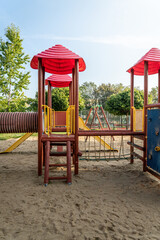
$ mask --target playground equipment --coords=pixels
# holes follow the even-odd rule
[[[106,116],[103,108],[102,105],[98,105],[96,106],[91,108],[89,112],[86,120],[85,123],[87,125],[90,127],[91,130],[93,125],[95,126],[94,121],[97,115],[97,118],[101,129],[105,128],[102,126],[102,123],[98,113],[98,109],[100,109],[106,124],[107,124],[108,129],[111,130],[111,128]],[[93,110],[94,114],[90,124],[88,124],[89,119]]]
[[[117,149],[106,143],[107,136],[118,136],[122,139],[120,148],[123,147],[123,136],[129,136],[130,140],[128,143],[130,147],[130,163],[134,163],[134,158],[139,158],[143,163],[143,171],[147,171],[158,177],[159,177],[159,148],[159,131],[156,119],[153,108],[158,108],[157,110],[159,113],[160,103],[160,49],[152,49],[133,66],[128,71],[131,75],[131,113],[130,130],[108,130],[104,129],[96,130],[89,130],[83,120],[79,118],[78,87],[78,75],[79,71],[84,71],[86,67],[84,61],[81,57],[67,49],[61,45],[56,45],[34,56],[31,62],[31,67],[38,70],[38,114],[32,115],[27,115],[27,113],[19,113],[18,118],[9,113],[5,115],[2,114],[2,120],[0,126],[0,132],[32,132],[37,131],[37,122],[38,124],[38,176],[42,175],[42,169],[44,164],[44,183],[48,184],[49,180],[66,179],[69,185],[71,182],[71,167],[72,161],[74,166],[74,173],[78,175],[79,167],[79,162],[78,158],[81,154],[79,150],[79,140],[82,137],[92,138],[98,141],[103,148],[103,152],[109,151],[111,154]],[[52,110],[51,97],[51,87],[55,85],[62,87],[69,85],[69,103],[70,105],[67,111],[63,113]],[[143,116],[141,127],[137,127],[136,119],[138,115],[136,110],[134,110],[134,75],[144,75],[144,115],[141,110],[141,116]],[[158,72],[158,103],[148,105],[148,74],[154,74]],[[58,81],[47,80],[48,86],[48,104],[45,103],[45,72],[55,74],[61,79]],[[49,176],[49,167],[59,167],[59,166],[68,168],[66,176]],[[51,164],[50,160],[50,156],[66,156],[66,163],[55,164]],[[50,150],[52,146],[66,146],[66,152],[51,152]],[[67,82],[65,74],[72,74],[72,80]],[[12,124],[12,118],[15,118],[22,126],[16,125]],[[137,139],[143,141],[143,146],[138,145],[136,141]],[[155,134],[148,136],[151,129]],[[141,155],[135,151],[137,149],[143,153]],[[155,138],[154,144],[150,144],[153,138]],[[29,117],[27,118],[19,117],[24,115]],[[62,120],[62,123],[58,122],[58,118]],[[150,124],[152,118],[154,123],[155,124]],[[150,162],[154,160],[153,166]],[[55,78],[56,76],[51,76],[51,78]]]

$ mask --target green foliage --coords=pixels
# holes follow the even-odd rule
[[[158,87],[153,88],[155,87],[153,87],[150,92],[149,95],[149,96],[152,100],[152,103],[157,103],[158,101]]]
[[[67,88],[54,88],[52,91],[52,108],[56,111],[66,111],[69,105],[69,89]]]
[[[0,105],[0,111],[9,111],[7,112],[16,111],[25,111],[26,103],[25,105],[26,98],[24,95],[23,90],[25,89],[26,90],[30,82],[29,83],[30,74],[29,72],[25,72],[25,66],[29,61],[29,56],[24,54],[22,45],[22,41],[23,41],[20,37],[20,30],[13,24],[10,25],[12,26],[8,26],[6,30],[5,35],[6,40],[4,40],[0,39],[0,80],[1,78],[0,85],[0,93],[1,101],[4,103]]]
[[[105,111],[106,110],[111,113],[115,115],[129,115],[130,113],[130,90],[126,90],[118,94],[115,94],[110,97],[106,103],[105,107]],[[134,105],[136,109],[142,109],[143,107],[143,91],[142,91],[135,89],[134,92]]]
[[[56,111],[66,111],[69,106],[69,88],[53,88],[52,91],[52,108]],[[35,96],[35,99],[29,98],[28,98],[27,102],[28,106],[27,110],[30,111],[37,112],[38,110],[38,91]],[[84,104],[84,99],[79,94],[79,110],[81,110],[83,109],[85,105]],[[47,105],[48,97],[48,92],[45,92],[45,101]]]
[[[93,106],[91,105],[96,105],[97,103],[97,87],[95,83],[91,82],[86,82],[82,84],[79,89],[80,90],[80,94],[82,98],[83,98],[85,103],[85,108],[88,109],[89,109]]]

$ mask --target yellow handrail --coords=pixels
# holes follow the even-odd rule
[[[44,133],[48,135],[49,136],[51,134],[52,130],[52,128],[55,124],[55,111],[46,105],[42,105],[42,106],[44,109]],[[53,117],[53,113],[54,115],[54,120]]]
[[[75,133],[75,107],[74,105],[70,105],[67,110],[66,113],[66,130],[68,135],[73,134],[71,133]]]

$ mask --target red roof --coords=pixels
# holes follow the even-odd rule
[[[137,75],[144,75],[144,61],[148,61],[148,73],[149,75],[158,73],[158,71],[160,68],[160,50],[157,48],[153,48],[149,50],[135,65],[126,71],[130,73],[132,68],[133,70],[134,68],[134,74]]]
[[[61,45],[56,45],[34,56],[31,61],[30,66],[34,69],[38,69],[38,58],[42,58],[42,66],[45,67],[45,71],[49,73],[60,74],[68,74],[72,73],[72,69],[74,68],[75,64],[75,59],[79,59],[79,70],[80,72],[85,70],[86,68],[86,66],[84,60],[78,55],[74,53],[68,49]]]
[[[52,87],[68,87],[71,82],[72,82],[72,78],[68,75],[62,75],[54,74],[50,76],[45,80],[45,84],[48,85],[48,81],[50,81]]]

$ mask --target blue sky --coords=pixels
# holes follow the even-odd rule
[[[71,0],[20,0],[0,0],[0,36],[3,37],[5,28],[12,23],[19,27],[21,32],[21,37],[24,39],[23,44],[24,50],[31,58],[36,54],[56,44],[61,44],[83,57],[86,63],[86,71],[80,74],[80,85],[86,81],[93,81],[98,85],[102,83],[121,83],[126,86],[130,84],[130,75],[125,71],[136,63],[145,53],[153,47],[160,48],[160,30],[159,26],[160,20],[160,0],[83,0],[79,1]],[[24,93],[30,97],[34,97],[38,87],[37,70],[32,70],[28,64],[27,69],[31,71],[31,76],[29,90]],[[157,86],[157,75],[154,75],[149,78],[149,88]],[[143,77],[135,77],[135,85],[143,89]]]

